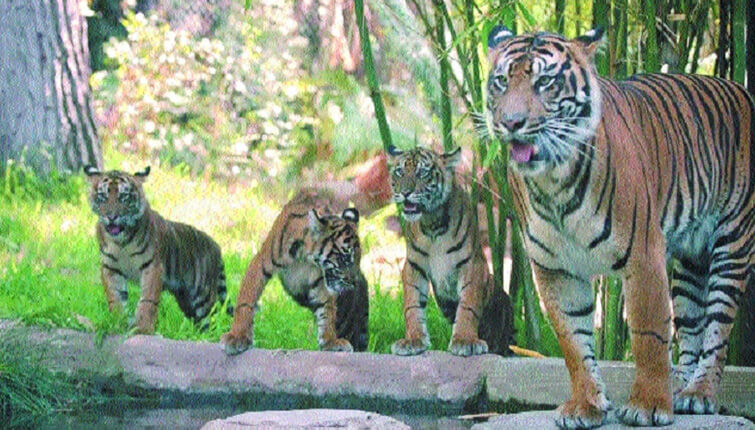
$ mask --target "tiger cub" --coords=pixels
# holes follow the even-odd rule
[[[166,287],[175,297],[180,308],[187,317],[197,322],[208,315],[215,302],[223,303],[226,299],[226,287],[224,269],[220,248],[216,242],[206,234],[188,225],[167,220],[151,209],[145,197],[143,184],[150,171],[149,167],[132,175],[119,171],[102,172],[91,166],[86,166],[84,171],[91,186],[89,198],[92,209],[99,217],[96,229],[101,259],[101,275],[110,311],[122,311],[128,297],[127,280],[141,283],[141,294],[134,320],[134,325],[138,333],[153,333],[161,291]],[[232,314],[232,307],[228,306],[227,311]]]
[[[413,355],[423,353],[430,345],[425,316],[425,308],[428,296],[428,283],[432,284],[436,300],[443,314],[453,325],[449,351],[455,355],[468,356],[492,352],[508,356],[512,329],[512,315],[509,297],[502,289],[495,289],[480,244],[476,212],[468,194],[456,183],[454,170],[461,157],[460,148],[442,155],[421,147],[402,152],[392,146],[388,150],[391,182],[394,201],[403,205],[404,216],[408,223],[405,229],[406,259],[402,273],[406,330],[405,338],[393,343],[391,350],[396,355]]]
[[[239,292],[234,320],[231,330],[221,337],[226,354],[238,354],[253,345],[253,320],[258,300],[267,282],[273,275],[278,274],[284,288],[296,302],[314,312],[317,323],[319,349],[327,351],[365,351],[368,341],[368,297],[367,282],[360,269],[361,252],[358,231],[359,212],[350,207],[340,212],[336,197],[332,192],[324,189],[307,188],[302,190],[284,206],[261,248],[249,264]]]

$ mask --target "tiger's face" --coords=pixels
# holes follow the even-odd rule
[[[487,116],[496,137],[509,144],[510,165],[523,174],[535,175],[568,161],[593,137],[600,119],[601,94],[593,62],[593,55],[601,43],[603,31],[593,30],[571,41],[559,35],[544,33],[528,34],[517,36],[504,27],[498,26],[491,31],[488,41],[491,67],[487,83],[488,99]]]
[[[350,208],[343,211],[342,215],[330,215],[320,216],[314,208],[308,213],[309,220],[310,242],[307,247],[309,251],[308,259],[322,270],[325,280],[326,288],[335,294],[348,290],[354,289],[357,281],[354,276],[359,273],[359,267],[361,259],[361,251],[358,233],[359,212],[355,209]]]
[[[127,230],[134,227],[139,219],[143,216],[147,206],[142,184],[149,173],[149,167],[132,175],[119,171],[102,172],[91,166],[87,166],[84,170],[91,185],[89,199],[92,209],[98,216],[107,234],[116,239],[122,237]]]
[[[460,148],[444,154],[438,154],[433,151],[423,148],[416,148],[406,151],[400,151],[392,146],[388,150],[388,158],[393,199],[397,203],[402,203],[405,219],[410,222],[418,221],[425,213],[433,212],[446,202],[452,189],[455,173],[454,169],[460,160],[461,156]]]

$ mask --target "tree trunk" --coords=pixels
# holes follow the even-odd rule
[[[3,29],[0,33],[0,93],[0,169],[11,159],[18,160],[44,177],[54,169],[61,173],[75,171],[88,163],[102,168],[102,157],[92,112],[91,94],[88,81],[90,73],[86,23],[79,9],[78,0],[1,0],[0,14],[3,18]]]

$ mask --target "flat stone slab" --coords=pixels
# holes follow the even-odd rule
[[[249,412],[224,419],[214,420],[203,426],[202,430],[266,429],[328,429],[337,428],[360,429],[410,430],[410,426],[393,418],[370,412],[355,410],[321,409],[301,409],[303,410]]]
[[[474,425],[471,429],[478,430],[517,429],[558,430],[555,421],[557,415],[555,411],[533,411],[514,414],[508,414],[492,418],[487,422]],[[755,424],[745,418],[719,415],[676,415],[673,424],[665,428],[677,430],[719,430],[728,429],[755,430]],[[619,424],[613,414],[609,414],[608,422],[599,429],[604,430],[635,429],[639,427],[632,427]]]
[[[488,400],[493,403],[504,403],[512,401],[545,407],[556,407],[570,398],[571,390],[569,375],[562,358],[547,358],[537,359],[516,357],[498,360],[488,366],[486,383]],[[755,417],[755,367],[726,366],[717,400],[727,414],[751,417]],[[627,402],[635,373],[634,363],[613,361],[599,361],[599,368],[606,386],[606,393],[615,408]]]
[[[98,341],[94,334],[72,330],[31,327],[0,319],[0,347],[12,342],[23,345],[19,351],[28,356],[34,354],[50,369],[79,377],[92,378],[107,387],[155,400],[161,408],[220,406],[236,411],[301,409],[305,408],[362,409],[388,414],[451,416],[492,410],[511,411],[554,408],[568,399],[570,392],[569,378],[562,359],[504,358],[492,355],[462,358],[437,350],[413,357],[366,353],[340,353],[294,350],[289,351],[253,349],[235,356],[226,356],[218,343],[168,340],[157,336],[110,336]],[[755,368],[727,366],[718,400],[726,414],[755,418]],[[615,407],[625,404],[634,375],[633,363],[599,362],[609,397]]]
[[[353,399],[349,407],[382,401],[384,408],[412,412],[412,404],[418,405],[416,413],[428,413],[427,409],[447,414],[460,413],[468,400],[482,393],[486,369],[497,357],[489,355],[465,359],[441,352],[431,352],[415,357],[405,357],[377,354],[293,350],[289,351],[252,349],[236,356],[227,356],[219,344],[168,340],[152,336],[134,336],[119,345],[117,351],[127,383],[149,390],[177,390],[184,394],[217,395],[220,400],[230,393],[247,397],[260,394],[271,394],[312,398],[339,399],[343,402]],[[298,406],[294,403],[290,405],[277,405],[269,409],[281,409]]]

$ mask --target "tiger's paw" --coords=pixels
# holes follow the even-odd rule
[[[658,407],[647,408],[634,405],[630,403],[620,408],[616,413],[616,418],[622,423],[631,426],[664,426],[672,424],[674,420],[672,410]]]
[[[681,392],[674,396],[673,409],[675,413],[684,414],[706,415],[711,414],[716,414],[718,410],[718,406],[713,397],[694,392],[690,392],[687,390],[682,390]]]
[[[556,425],[562,429],[589,429],[601,426],[605,422],[608,412],[611,408],[611,404],[602,393],[594,404],[587,402],[582,402],[572,399],[560,406],[557,411],[558,415],[556,421]]]
[[[337,352],[353,352],[353,348],[349,341],[342,338],[338,338],[330,341],[327,341],[320,345],[320,350],[324,351]]]
[[[429,341],[422,339],[400,339],[392,344],[391,349],[392,354],[396,355],[407,356],[418,355],[426,351],[429,347]]]
[[[486,341],[477,338],[471,339],[452,338],[449,344],[449,352],[455,355],[464,357],[484,354],[488,352],[488,346]]]
[[[227,355],[235,355],[240,353],[252,347],[253,345],[253,340],[251,336],[241,335],[236,335],[230,332],[223,335],[220,339],[220,343],[223,345],[224,351]]]

